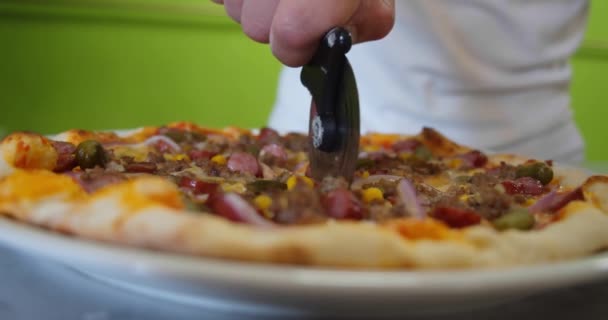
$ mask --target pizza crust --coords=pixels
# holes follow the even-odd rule
[[[608,215],[589,203],[573,202],[562,210],[563,219],[539,231],[513,231],[500,232],[484,225],[449,232],[455,237],[406,239],[392,228],[381,224],[338,221],[321,225],[299,226],[264,229],[236,223],[208,214],[184,212],[177,198],[178,192],[172,184],[160,178],[139,178],[101,191],[87,197],[69,188],[47,189],[46,193],[28,195],[29,199],[21,195],[21,201],[8,200],[7,190],[17,191],[7,178],[0,183],[0,210],[19,220],[84,238],[180,253],[238,260],[345,268],[420,269],[451,269],[501,267],[559,261],[588,255],[608,246]],[[595,197],[606,197],[607,186],[598,189],[596,181],[589,191]],[[22,172],[27,176],[36,176],[34,172]],[[125,194],[132,198],[125,202]]]
[[[5,137],[0,143],[0,177],[8,175],[13,172],[13,168],[32,169],[38,169],[53,170],[57,162],[58,155],[51,143],[48,139],[40,135],[28,133],[16,133]]]

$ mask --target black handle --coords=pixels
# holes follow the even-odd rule
[[[317,117],[313,120],[312,128],[313,142],[314,147],[320,150],[328,152],[334,151],[340,146],[337,138],[339,129],[336,122],[336,108],[341,92],[342,81],[346,59],[345,54],[352,48],[352,38],[349,32],[345,28],[337,27],[328,32],[324,37],[315,55],[309,64],[305,66],[302,72],[302,82],[308,88],[312,95],[316,106]]]

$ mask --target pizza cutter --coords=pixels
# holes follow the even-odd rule
[[[311,173],[313,178],[320,180],[327,176],[343,177],[352,182],[359,150],[360,124],[358,93],[356,82],[352,68],[346,56],[352,45],[352,39],[350,34],[345,28],[337,27],[328,32],[324,37],[316,53],[309,63],[302,68],[301,75],[301,80],[312,96],[309,124],[309,154]]]

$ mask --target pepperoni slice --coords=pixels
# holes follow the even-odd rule
[[[402,140],[398,141],[392,145],[392,149],[396,152],[414,152],[422,143],[419,141],[415,139],[408,139],[406,140]]]
[[[267,144],[276,143],[280,142],[280,137],[279,133],[275,130],[270,128],[262,128],[257,138],[259,143],[263,145]]]
[[[502,183],[507,193],[513,195],[513,194],[534,195],[539,195],[544,192],[544,188],[541,182],[537,180],[530,177],[523,177],[515,180],[507,180]]]
[[[188,157],[192,160],[194,161],[199,160],[208,160],[214,156],[217,155],[215,154],[217,153],[206,150],[192,150],[188,152]]]
[[[71,143],[67,142],[57,141],[52,141],[52,144],[56,151],[58,155],[57,162],[54,171],[57,172],[61,172],[68,171],[72,169],[76,166],[76,162],[75,157],[76,146]]]
[[[161,153],[171,153],[175,151],[175,150],[174,146],[170,144],[163,140],[159,140],[155,142],[154,142],[153,146]]]
[[[323,203],[328,215],[337,219],[348,219],[359,220],[363,218],[363,212],[361,204],[350,190],[342,189],[335,189],[324,198]]]
[[[471,168],[480,168],[486,165],[488,161],[488,157],[485,154],[478,150],[474,150],[460,155],[458,157],[464,161],[466,167]]]
[[[218,185],[214,183],[205,182],[203,181],[183,176],[181,179],[179,185],[180,187],[191,190],[195,194],[211,194],[215,193],[218,189]]]
[[[244,173],[248,173],[255,176],[260,176],[261,170],[256,158],[252,155],[248,153],[244,152],[234,152],[230,157],[227,164],[228,168],[232,171]]]
[[[288,156],[287,152],[285,150],[282,146],[272,143],[274,144],[269,144],[264,146],[261,150],[259,155],[260,161],[265,163],[272,164],[274,163],[279,164],[283,163],[287,160]]]
[[[436,207],[430,214],[430,216],[445,223],[449,226],[453,228],[462,228],[478,224],[481,222],[480,216],[473,211],[469,210],[462,209],[449,207]]]
[[[126,165],[125,168],[126,171],[132,173],[153,173],[156,171],[157,167],[155,163],[149,162],[134,162]]]

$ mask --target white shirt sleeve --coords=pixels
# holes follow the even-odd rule
[[[572,118],[569,89],[571,74],[569,60],[580,44],[585,29],[589,5],[587,0],[411,0],[397,2],[397,15],[395,28],[385,40],[354,46],[349,55],[358,83],[360,96],[362,131],[416,133],[424,126],[436,128],[456,141],[489,151],[513,152],[567,162],[577,162],[583,158],[583,142]],[[268,124],[281,130],[306,131],[307,127],[310,96],[299,80],[299,69],[285,68],[281,73],[277,102]]]

